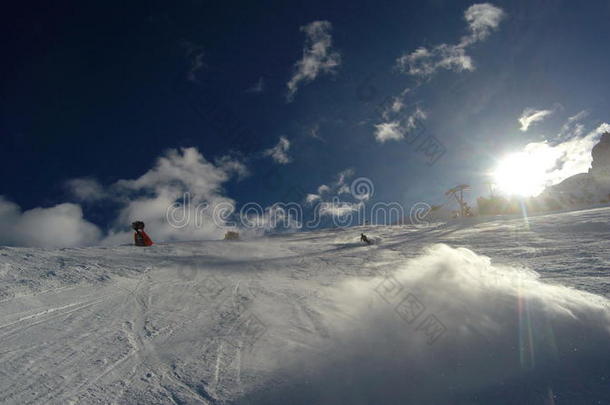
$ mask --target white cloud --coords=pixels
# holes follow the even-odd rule
[[[592,159],[591,152],[593,148],[598,142],[602,134],[610,130],[610,124],[603,123],[584,137],[577,137],[553,146],[546,142],[529,144],[525,147],[525,151],[533,155],[542,157],[547,163],[548,170],[547,175],[548,184],[556,184],[573,175],[587,172],[591,165]]]
[[[348,168],[338,173],[337,178],[336,185],[339,186],[345,185],[346,181],[350,178],[355,174],[354,170],[350,168]]]
[[[412,53],[401,56],[397,61],[397,65],[400,71],[415,76],[427,77],[432,75],[440,68],[457,71],[470,71],[474,70],[474,64],[471,57],[467,55],[464,48],[459,46],[453,45],[442,44],[430,50],[423,47],[418,48]]]
[[[319,124],[315,124],[307,132],[310,137],[323,141],[325,140],[320,136],[320,128]]]
[[[75,197],[83,201],[93,201],[101,199],[111,199],[120,205],[119,213],[105,238],[97,227],[84,219],[81,207],[77,204],[65,203],[49,208],[37,208],[22,212],[19,206],[0,197],[0,244],[51,247],[85,246],[97,243],[108,244],[132,243],[132,231],[126,231],[132,221],[143,220],[153,240],[161,241],[208,239],[220,239],[227,228],[234,226],[229,222],[235,206],[234,200],[224,196],[222,185],[233,176],[240,178],[248,174],[247,168],[239,161],[226,156],[216,160],[215,164],[207,161],[196,148],[184,148],[179,150],[171,149],[158,159],[154,167],[136,179],[123,179],[104,189],[96,180],[86,178],[74,179],[65,183]]]
[[[317,190],[318,190],[318,194],[322,194],[327,193],[331,191],[331,188],[327,185],[323,184],[319,186]]]
[[[318,194],[310,194],[312,193],[306,195],[305,202],[309,205],[313,205],[316,201],[320,201],[321,200],[321,196]]]
[[[281,203],[276,203],[264,209],[264,212],[249,212],[241,218],[241,222],[245,227],[242,231],[247,234],[251,233],[258,234],[271,231],[275,231],[294,232],[298,230],[302,227],[301,220],[302,214],[298,205],[289,205]]]
[[[376,130],[374,136],[378,142],[383,143],[389,140],[400,140],[404,138],[403,129],[399,121],[395,121],[391,122],[387,122],[375,125]]]
[[[396,97],[393,102],[391,106],[391,111],[395,113],[397,113],[401,111],[404,106],[404,104],[402,100],[400,98]]]
[[[394,97],[383,107],[383,111],[381,113],[383,119],[387,121],[394,115],[400,112],[405,106],[404,101],[403,103],[402,97]]]
[[[489,3],[481,3],[470,6],[465,12],[464,17],[468,24],[471,35],[462,39],[462,41],[467,41],[469,40],[474,42],[483,40],[489,36],[491,32],[497,28],[505,15],[503,10]]]
[[[354,176],[355,171],[351,167],[340,172],[337,176],[337,180],[334,185],[337,195],[348,194],[352,193],[351,192],[350,186],[351,185],[347,184],[347,180]]]
[[[351,192],[349,185],[345,184],[343,184],[337,189],[337,193],[338,195],[345,194],[350,194]]]
[[[330,32],[332,28],[332,24],[327,21],[315,21],[300,28],[306,35],[306,42],[303,51],[303,56],[295,65],[295,73],[287,84],[288,90],[287,98],[290,102],[298,90],[301,83],[307,83],[313,81],[320,73],[335,73],[335,68],[339,66],[341,62],[341,58],[340,54],[332,49],[332,39]]]
[[[417,128],[418,127],[418,123],[426,119],[427,115],[425,111],[424,111],[418,107],[416,107],[415,111],[408,117],[405,123],[406,131],[409,132]]]
[[[329,186],[325,184],[320,185],[317,190],[317,194],[320,196],[333,193],[339,194],[350,193],[349,186],[346,182],[355,174],[354,169],[348,168],[340,172],[336,176],[336,180]]]
[[[221,183],[225,182],[230,176],[228,172],[219,168],[207,161],[195,147],[168,150],[165,155],[159,158],[154,167],[135,180],[120,180],[116,183],[118,187],[128,190],[135,190],[150,189],[159,194],[163,193],[170,187],[181,190],[185,188],[194,193],[207,196],[219,191]]]
[[[314,205],[315,202],[321,201],[320,212],[321,215],[329,215],[340,216],[345,213],[350,211],[349,206],[355,206],[355,204],[340,202],[338,196],[345,194],[351,194],[350,184],[348,184],[349,179],[353,177],[355,173],[354,169],[348,168],[337,173],[336,178],[330,185],[323,184],[318,187],[317,194],[308,194],[305,199],[305,202],[309,205]],[[332,202],[327,201],[332,198]]]
[[[277,145],[272,148],[266,150],[262,153],[266,156],[270,156],[276,163],[282,164],[286,164],[292,161],[290,157],[289,157],[287,153],[290,147],[290,142],[286,137],[281,136]]]
[[[467,23],[470,34],[463,37],[457,45],[441,44],[429,49],[425,47],[419,47],[415,51],[403,55],[397,59],[397,68],[402,72],[413,76],[430,77],[439,69],[444,69],[458,71],[471,71],[475,69],[472,58],[466,54],[466,49],[472,45],[487,38],[491,32],[497,28],[505,15],[503,10],[487,2],[470,6],[464,13],[464,17]]]
[[[540,122],[553,113],[553,110],[537,110],[530,108],[526,108],[522,113],[521,117],[518,120],[521,125],[520,130],[526,132],[530,126],[536,122]]]
[[[585,128],[581,121],[589,115],[589,111],[583,110],[573,116],[569,117],[566,123],[563,125],[557,138],[562,140],[567,138],[578,137],[583,136]]]
[[[216,165],[222,169],[226,172],[231,173],[235,173],[238,177],[238,181],[250,175],[248,168],[240,161],[236,159],[229,156],[224,156],[215,160]]]
[[[141,220],[145,222],[153,240],[169,241],[176,240],[219,239],[224,235],[226,222],[234,209],[235,202],[223,195],[222,185],[233,176],[243,174],[245,167],[227,158],[221,159],[217,165],[207,161],[195,147],[178,149],[172,149],[158,159],[154,167],[141,176],[133,180],[119,180],[110,189],[117,198],[124,202],[114,228],[105,239],[106,244],[124,243],[131,240],[131,231],[121,231],[134,220]]]
[[[352,203],[341,201],[333,201],[331,202],[324,202],[320,203],[319,209],[319,213],[321,216],[325,216],[342,217],[351,213],[357,211],[363,207],[363,202],[356,203]]]
[[[48,208],[36,208],[22,212],[19,206],[0,196],[0,244],[7,245],[42,247],[52,248],[82,246],[96,244],[102,235],[98,227],[84,219],[81,207],[77,204],[65,203]]]
[[[99,182],[92,178],[77,178],[68,181],[64,184],[71,194],[80,201],[94,201],[106,198],[106,194],[103,188]]]
[[[401,141],[405,136],[405,134],[415,130],[420,125],[419,123],[427,118],[427,113],[418,107],[403,121],[397,120],[383,123],[375,125],[375,131],[374,135],[376,140],[381,143],[385,143],[387,141],[392,140]]]

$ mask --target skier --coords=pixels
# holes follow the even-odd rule
[[[135,231],[134,238],[134,242],[136,246],[149,246],[153,245],[153,242],[147,234],[143,231],[145,224],[141,221],[136,221],[132,223],[132,227]]]
[[[367,243],[369,245],[372,243],[367,237],[365,234],[361,233],[360,241],[361,240],[363,242]]]

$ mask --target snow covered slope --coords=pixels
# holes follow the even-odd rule
[[[233,242],[218,241],[157,245],[149,249],[128,246],[69,249],[0,248],[0,403],[31,403],[266,404],[610,404],[610,255],[610,208],[519,219],[421,226],[366,227],[312,232]],[[369,247],[357,242],[361,231],[378,241]]]

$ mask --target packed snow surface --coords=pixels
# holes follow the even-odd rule
[[[468,223],[424,224],[416,226],[371,226],[300,233],[238,241],[216,241],[162,244],[147,248],[127,246],[70,249],[0,248],[0,402],[20,404],[110,403],[171,404],[610,404],[610,208],[519,218],[472,220]],[[372,246],[358,242],[361,231],[375,240]]]

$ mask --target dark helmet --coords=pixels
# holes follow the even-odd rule
[[[144,229],[145,225],[144,222],[140,221],[136,221],[131,224],[131,225],[133,229],[137,231],[140,230]]]

